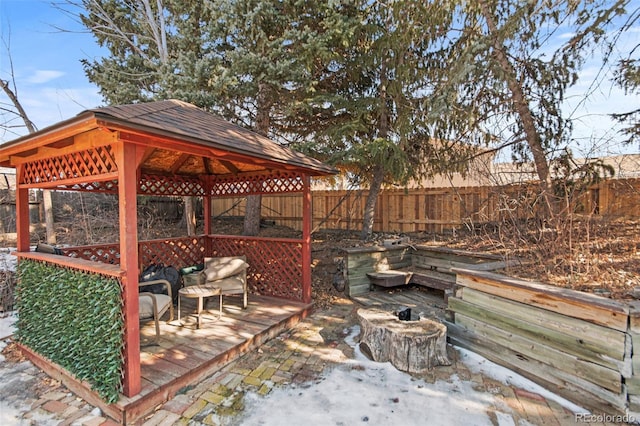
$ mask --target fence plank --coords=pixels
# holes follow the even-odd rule
[[[519,207],[507,212],[503,205],[511,199],[517,199],[532,191],[531,185],[519,185],[448,188],[388,189],[381,191],[377,204],[373,232],[441,232],[460,228],[466,224],[475,225],[490,222],[528,217],[532,212]],[[313,203],[313,224],[323,229],[360,230],[362,225],[366,191],[323,191],[312,191]],[[640,179],[609,179],[592,186],[582,199],[582,214],[597,213],[614,217],[640,217]],[[294,202],[293,194],[282,194],[274,196],[263,196],[263,219],[275,220],[277,224],[286,225],[300,230],[301,220],[291,219],[300,213]],[[212,200],[214,215],[227,209],[233,204],[232,199],[222,198]],[[229,211],[229,215],[243,216],[244,208],[242,204]],[[282,200],[276,206],[273,199]]]

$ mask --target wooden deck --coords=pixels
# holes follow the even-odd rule
[[[228,296],[224,298],[222,318],[216,320],[218,310],[217,297],[211,298],[209,307],[211,314],[203,316],[201,328],[196,330],[195,300],[182,299],[182,309],[183,325],[177,319],[169,323],[161,321],[161,338],[158,346],[146,346],[156,332],[152,321],[141,325],[141,362],[142,390],[140,394],[130,398],[122,396],[116,404],[107,405],[93,392],[63,369],[52,365],[37,354],[24,347],[23,352],[40,368],[56,379],[60,380],[77,395],[99,408],[107,415],[121,424],[131,424],[142,418],[160,404],[168,400],[186,386],[192,385],[213,374],[235,359],[288,329],[308,315],[311,309],[311,305],[270,297],[250,295],[247,310],[241,309],[241,297]]]
[[[350,297],[354,300],[366,307],[374,306],[389,309],[395,309],[401,307],[406,307],[411,308],[412,319],[418,319],[421,312],[425,317],[436,318],[440,320],[444,320],[447,307],[444,291],[426,288],[415,285],[411,285],[398,288],[386,288],[378,286],[373,286],[373,290],[366,293]]]

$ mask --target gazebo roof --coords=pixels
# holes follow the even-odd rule
[[[20,157],[20,163],[29,157],[39,157],[46,151],[50,156],[63,147],[68,151],[76,136],[90,132],[117,132],[118,138],[148,147],[141,165],[141,172],[146,173],[189,176],[208,175],[236,175],[242,173],[263,173],[272,170],[292,170],[315,176],[334,174],[336,170],[315,159],[294,151],[254,132],[233,124],[214,114],[205,111],[191,104],[177,100],[167,100],[154,102],[97,108],[84,111],[74,117],[33,133],[0,145],[0,166],[15,166],[12,156]]]

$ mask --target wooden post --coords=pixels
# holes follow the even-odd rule
[[[211,196],[206,194],[203,198],[203,214],[204,218],[203,229],[203,234],[207,235],[211,234]]]
[[[312,295],[312,291],[311,287],[312,283],[311,278],[311,238],[312,204],[310,177],[307,175],[303,175],[303,207],[302,236],[303,240],[302,247],[302,275],[303,303],[311,303]]]
[[[203,227],[203,234],[205,235],[203,243],[204,245],[204,253],[203,257],[211,256],[212,250],[212,241],[210,237],[212,230],[212,225],[211,221],[212,213],[212,199],[211,195],[212,191],[212,181],[211,176],[207,176],[202,179],[202,182],[204,187],[203,206],[203,214],[204,218]]]
[[[30,251],[30,230],[29,207],[29,195],[28,190],[21,185],[24,167],[23,163],[16,166],[16,221],[17,243],[17,251],[22,252],[26,252]]]
[[[125,326],[124,337],[124,374],[123,389],[126,396],[131,397],[139,393],[141,389],[140,346],[140,337],[138,291],[138,277],[139,273],[138,258],[137,213],[138,164],[139,158],[136,154],[136,145],[121,142],[121,144],[114,146],[115,158],[118,169],[119,223],[120,246],[123,293]]]

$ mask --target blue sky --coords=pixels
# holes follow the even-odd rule
[[[10,64],[5,44],[9,44],[14,74],[16,80],[19,99],[33,122],[40,129],[73,116],[86,109],[102,105],[102,100],[97,87],[89,82],[84,73],[80,60],[84,58],[93,58],[100,54],[100,50],[90,34],[80,32],[83,28],[72,19],[53,7],[49,1],[33,0],[0,0],[0,30],[2,37],[0,48],[0,79],[10,79]],[[17,134],[0,134],[0,142],[5,142],[18,136]],[[60,32],[55,26],[71,30],[71,32]],[[27,130],[19,129],[20,135],[25,134]]]
[[[39,129],[71,117],[86,109],[102,105],[102,100],[95,85],[88,82],[80,62],[82,58],[91,59],[101,55],[101,51],[90,34],[82,32],[83,28],[70,17],[53,7],[48,0],[0,0],[0,31],[4,43],[9,42],[19,97],[29,116]],[[613,122],[606,115],[610,113],[629,110],[640,104],[640,96],[625,97],[619,89],[613,87],[606,79],[604,84],[588,98],[572,116],[577,119],[574,128],[574,135],[579,142],[575,147],[578,156],[595,154],[600,155],[622,152],[638,152],[640,147],[621,147]],[[582,99],[599,68],[598,60],[593,60],[585,66],[580,83],[570,90],[566,111],[573,111],[577,99]],[[6,47],[0,44],[0,78],[5,79],[11,77]],[[622,43],[625,48],[638,44],[640,37],[640,28],[636,28],[626,35]],[[19,133],[0,134],[0,144],[27,132],[22,128]],[[68,28],[71,32],[60,32],[54,27]],[[0,102],[4,102],[6,98],[0,97]]]

